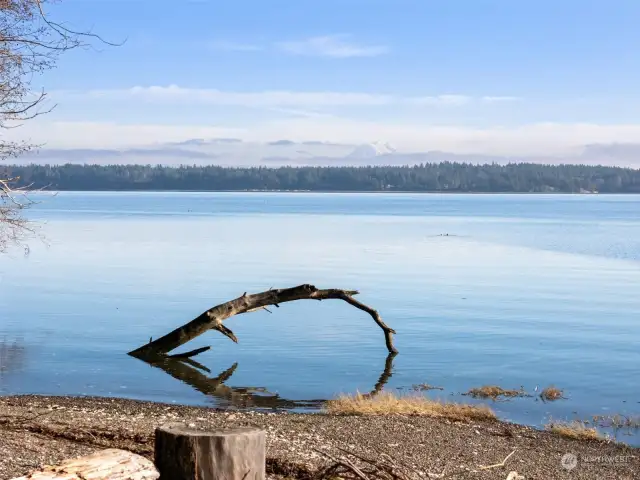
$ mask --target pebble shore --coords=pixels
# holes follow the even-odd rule
[[[101,448],[123,448],[153,459],[154,428],[164,423],[181,422],[204,428],[216,428],[234,426],[254,426],[265,430],[267,437],[267,471],[270,478],[311,478],[318,469],[331,463],[320,451],[340,457],[342,448],[371,457],[384,452],[422,472],[464,471],[449,478],[504,479],[513,471],[528,479],[640,479],[640,450],[611,442],[573,440],[523,426],[494,421],[467,423],[412,415],[340,416],[321,413],[303,414],[244,411],[222,411],[217,409],[106,398],[71,397],[18,396],[0,398],[0,479],[10,479],[46,464],[54,464],[64,459],[85,455]],[[566,454],[577,455],[577,465],[570,470],[562,466],[561,459]],[[504,467],[478,471],[477,466],[498,464],[514,450]]]

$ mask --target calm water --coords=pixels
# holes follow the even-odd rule
[[[568,399],[546,404],[535,397],[496,403],[494,407],[504,419],[541,426],[550,417],[568,419],[613,414],[640,415],[640,196],[531,196],[487,195],[184,193],[62,193],[39,204],[29,215],[40,222],[49,245],[34,240],[28,257],[17,251],[0,257],[0,355],[0,393],[102,395],[191,404],[231,406],[292,406],[291,402],[330,398],[342,392],[370,392],[385,370],[386,351],[381,332],[367,315],[339,301],[295,303],[231,319],[228,324],[240,339],[237,345],[215,331],[196,339],[189,347],[213,346],[197,359],[210,373],[190,366],[157,368],[127,356],[126,352],[188,321],[211,306],[244,293],[304,283],[361,290],[360,300],[378,309],[388,324],[397,330],[396,344],[401,353],[393,360],[385,390],[410,389],[413,384],[426,383],[444,388],[426,394],[471,401],[459,394],[487,383],[533,391],[552,384],[564,389]],[[621,440],[639,443],[639,437],[619,433]]]

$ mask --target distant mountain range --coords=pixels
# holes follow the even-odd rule
[[[355,148],[346,158],[362,160],[371,159],[376,157],[395,154],[398,150],[396,148],[387,143],[377,142],[360,145]]]
[[[251,142],[230,138],[212,139],[190,139],[180,142],[166,143],[123,149],[44,149],[26,154],[11,163],[66,164],[141,164],[249,166],[261,165],[268,166],[285,166],[290,165],[305,166],[411,165],[426,163],[452,162],[477,164],[494,163],[500,164],[525,162],[530,163],[559,164],[565,163],[595,165],[611,165],[635,168],[640,168],[640,144],[593,144],[576,148],[574,154],[562,156],[506,156],[479,154],[463,154],[443,151],[403,152],[388,143],[379,142],[357,145],[318,141],[296,142],[288,140],[279,140],[265,143]]]

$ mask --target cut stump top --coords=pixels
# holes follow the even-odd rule
[[[201,437],[223,437],[265,432],[263,430],[253,427],[232,427],[212,429],[210,428],[200,428],[197,426],[191,426],[181,423],[170,423],[158,427],[157,430],[177,435]]]

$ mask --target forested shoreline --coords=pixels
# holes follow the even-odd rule
[[[18,178],[17,185],[37,189],[42,188],[59,191],[270,191],[380,192],[385,191],[426,192],[512,193],[640,193],[640,169],[582,165],[547,165],[526,163],[503,165],[493,164],[481,165],[444,162],[411,166],[311,167],[249,167],[243,168],[212,166],[110,165],[80,165],[76,164],[56,165],[5,165],[0,168],[0,178]]]

